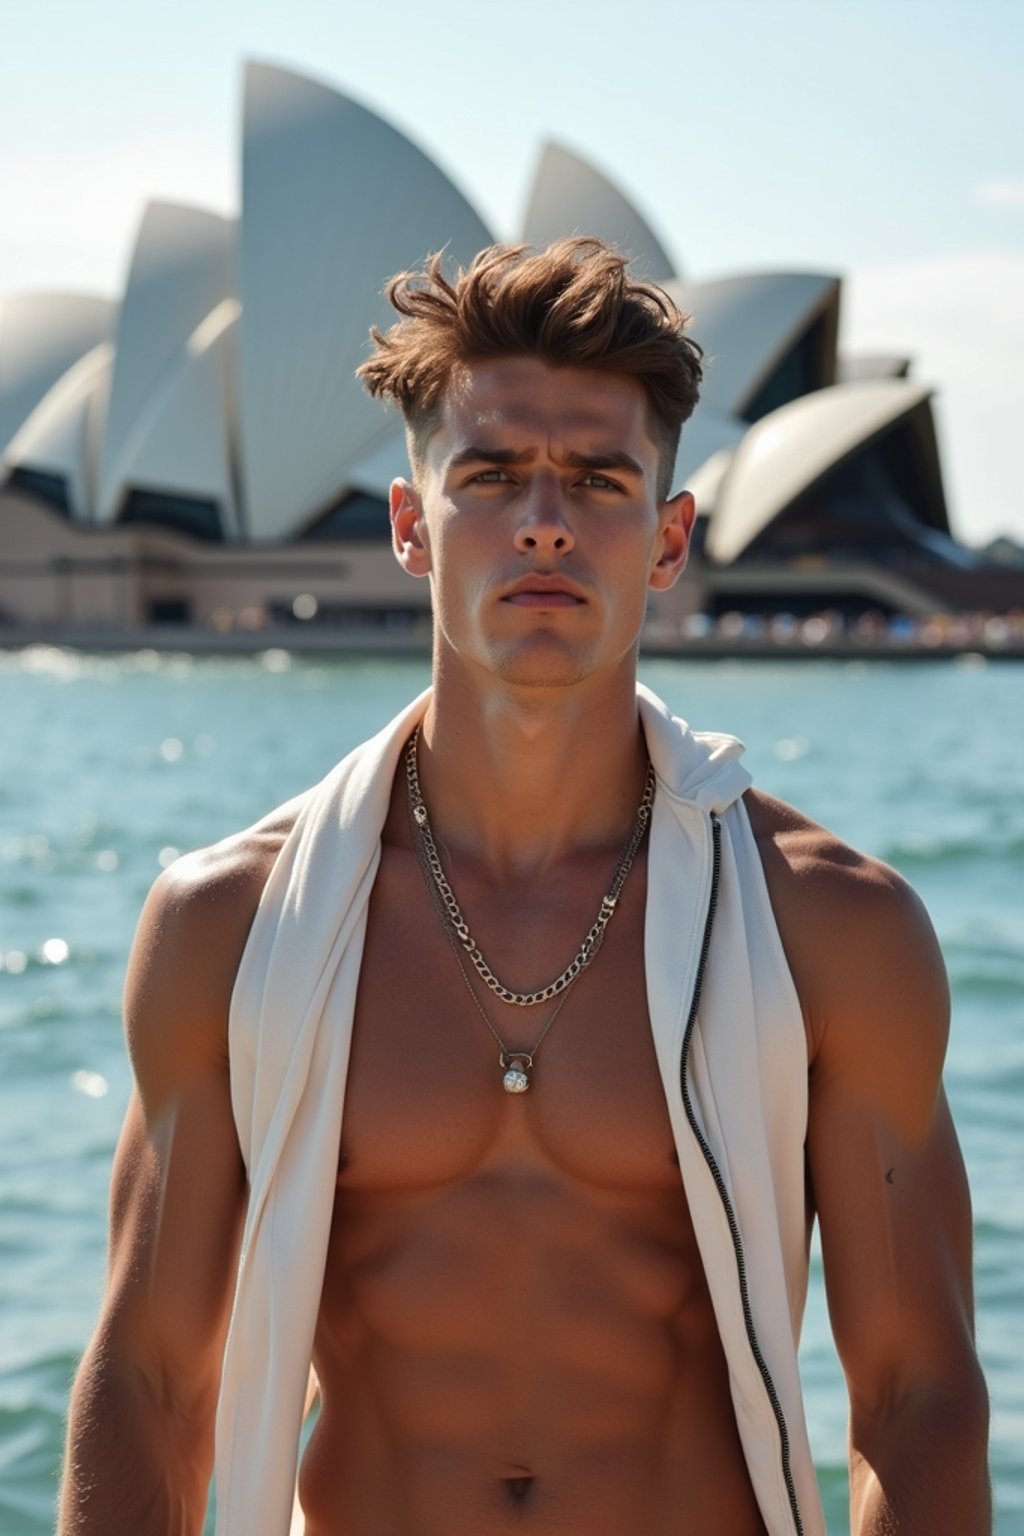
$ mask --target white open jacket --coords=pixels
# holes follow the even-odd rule
[[[804,1158],[807,1111],[807,1053],[802,1019],[741,794],[751,784],[735,738],[694,733],[650,692],[638,687],[639,712],[658,782],[651,825],[644,945],[650,1021],[687,1199],[724,1348],[739,1435],[769,1536],[823,1536],[824,1524],[807,1437],[796,1359],[807,1277]],[[380,838],[402,749],[430,698],[425,693],[376,736],[356,749],[307,795],[267,882],[238,971],[230,1016],[231,1093],[251,1190],[217,1416],[217,1536],[287,1536],[292,1518],[300,1430],[334,1201],[349,1050],[369,901],[380,857]]]

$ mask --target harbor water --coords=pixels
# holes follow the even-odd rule
[[[179,852],[219,839],[305,787],[426,684],[425,662],[295,659],[280,650],[249,658],[193,658],[144,652],[110,659],[41,647],[0,653],[0,1531],[5,1536],[42,1536],[52,1528],[69,1378],[95,1319],[103,1278],[106,1203],[111,1156],[130,1088],[120,1024],[120,991],[134,925],[150,882]],[[734,732],[746,740],[755,782],[901,870],[922,894],[937,928],[951,977],[955,1011],[946,1080],[973,1188],[979,1347],[993,1402],[992,1465],[1000,1536],[1024,1535],[1024,663],[949,662],[649,662],[641,676],[695,727]],[[832,1534],[846,1532],[845,1391],[831,1342],[816,1255],[802,1353],[809,1424]]]

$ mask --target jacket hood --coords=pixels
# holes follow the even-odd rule
[[[705,813],[721,814],[751,786],[752,776],[740,760],[745,750],[743,742],[733,736],[707,732],[693,732],[686,722],[675,716],[657,696],[642,684],[637,684],[638,705],[650,757],[661,789],[676,799],[694,804]]]

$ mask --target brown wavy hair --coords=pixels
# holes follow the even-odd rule
[[[507,356],[534,356],[553,366],[587,368],[638,378],[649,401],[649,431],[659,450],[658,498],[668,498],[681,428],[697,404],[702,371],[702,348],[684,332],[688,320],[661,287],[629,277],[627,256],[595,237],[576,237],[557,241],[539,251],[524,245],[494,245],[480,252],[467,268],[457,268],[450,281],[443,271],[443,253],[432,254],[421,272],[402,272],[388,282],[387,296],[402,318],[385,332],[372,327],[373,353],[356,371],[370,395],[396,403],[405,420],[414,474],[420,474],[429,440],[439,425],[443,396],[454,374],[471,362]]]

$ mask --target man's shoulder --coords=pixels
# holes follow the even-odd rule
[[[910,884],[893,868],[880,859],[860,851],[793,806],[753,788],[742,797],[774,900],[778,896],[787,902],[810,902],[823,907],[823,915],[840,908],[846,922],[854,915],[867,923],[891,919],[903,909],[915,913],[921,906]]]
[[[217,842],[182,855],[157,878],[150,895],[165,917],[187,923],[191,918],[206,924],[213,916],[255,910],[269,875],[302,807],[305,795],[279,806],[257,822]]]
[[[131,1044],[146,1038],[181,1042],[189,1033],[199,1042],[226,1044],[226,1020],[235,978],[263,890],[302,805],[302,797],[278,808],[253,825],[214,844],[183,855],[161,873],[152,886],[141,915],[132,950],[126,985],[126,1020]]]
[[[935,934],[923,902],[901,874],[883,861],[857,849],[792,806],[758,791],[747,791],[744,801],[762,862],[775,916],[808,1024],[812,1050],[817,1050],[829,1030],[834,1035],[848,1032],[867,1043],[875,1020],[881,1029],[888,1029],[894,1013],[902,1015],[907,1027],[944,1034],[948,1000],[945,971]]]

